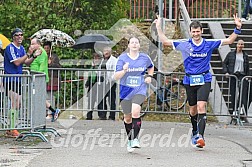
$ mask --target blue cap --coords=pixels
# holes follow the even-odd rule
[[[12,38],[16,33],[20,32],[23,32],[22,29],[18,28],[17,28],[13,30],[11,34]]]

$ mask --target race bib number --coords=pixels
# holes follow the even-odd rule
[[[204,76],[202,75],[191,75],[190,78],[190,86],[204,85],[205,84],[204,80]]]
[[[134,87],[142,85],[141,84],[141,76],[128,76],[126,81],[126,85],[129,86]]]

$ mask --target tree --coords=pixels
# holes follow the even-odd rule
[[[80,30],[83,32],[88,29],[107,29],[111,27],[115,22],[121,18],[125,17],[126,12],[129,7],[128,0],[108,0],[104,1],[96,0],[42,0],[38,1],[30,0],[16,0],[14,4],[12,0],[0,0],[0,15],[3,17],[0,19],[1,31],[4,35],[10,38],[10,34],[13,29],[17,27],[22,28],[25,32],[25,37],[30,37],[34,33],[40,29],[45,28],[52,28],[60,30],[65,32],[75,38],[74,33],[75,30]]]

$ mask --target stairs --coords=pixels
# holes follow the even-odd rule
[[[244,22],[242,26],[242,32],[238,37],[236,41],[232,44],[230,46],[231,50],[234,50],[236,47],[237,41],[240,39],[244,40],[245,44],[244,48],[243,50],[248,53],[249,57],[250,65],[250,74],[252,74],[252,22]],[[232,31],[233,33],[234,28],[234,24],[228,23],[224,23],[226,24],[222,24],[223,30],[227,38]]]
[[[239,39],[243,39],[245,43],[245,46],[243,50],[247,52],[249,54],[250,68],[250,74],[252,74],[252,31],[251,26],[252,28],[252,23],[246,22],[247,23],[243,23],[242,30],[242,34],[239,35],[237,39],[234,43],[230,45],[231,50],[234,50],[236,47],[237,42]],[[216,48],[213,52],[211,59],[211,66],[214,74],[223,74],[222,61],[221,57],[219,54],[217,49]],[[222,77],[216,77],[218,83],[221,89],[220,91],[222,92],[223,98],[224,98],[229,109],[230,109],[229,106],[230,101],[229,100],[230,96],[228,92],[229,91],[227,79],[222,79]],[[235,26],[234,23],[221,23],[225,36],[228,37],[233,31]],[[202,37],[206,38],[207,39],[211,39],[213,38],[211,34],[210,30],[208,27],[208,23],[202,23],[204,29]]]

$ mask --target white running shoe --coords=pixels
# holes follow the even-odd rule
[[[245,18],[241,18],[241,22],[246,22],[247,20]]]
[[[130,152],[130,153],[134,151],[134,148],[132,148],[132,144],[133,140],[128,140],[127,147],[127,151]]]
[[[138,139],[136,137],[132,142],[132,143],[131,147],[134,148],[140,148],[140,144]]]
[[[249,14],[248,19],[248,21],[252,21],[252,14]]]

